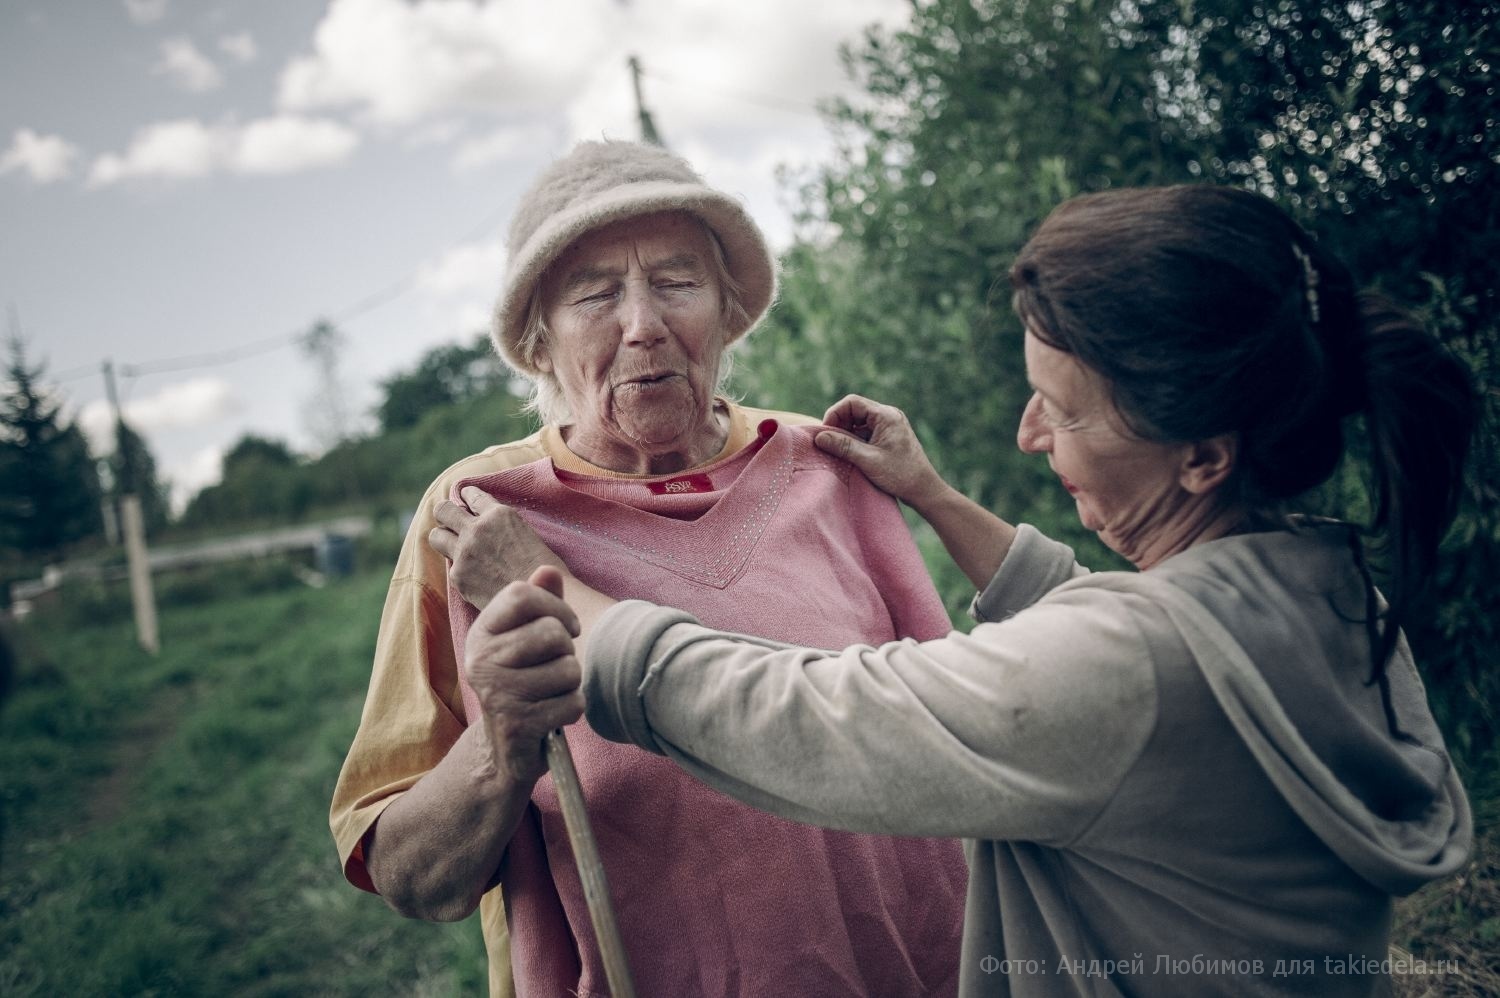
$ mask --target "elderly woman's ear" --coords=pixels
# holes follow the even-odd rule
[[[1207,494],[1222,486],[1233,472],[1237,459],[1238,440],[1236,434],[1222,434],[1187,445],[1179,476],[1179,483],[1185,491],[1194,494]]]

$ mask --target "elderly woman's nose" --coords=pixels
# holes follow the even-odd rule
[[[625,340],[629,342],[654,342],[665,337],[667,331],[660,305],[651,294],[632,292],[625,295],[621,304],[621,323]]]
[[[1050,437],[1041,416],[1041,407],[1040,396],[1034,393],[1029,399],[1022,414],[1017,433],[1017,443],[1020,450],[1027,453],[1036,453],[1046,450],[1050,443]]]

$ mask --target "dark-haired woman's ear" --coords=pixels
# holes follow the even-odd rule
[[[1195,494],[1206,494],[1222,486],[1234,469],[1237,456],[1238,439],[1234,434],[1222,434],[1187,445],[1179,476],[1179,482],[1186,491]]]

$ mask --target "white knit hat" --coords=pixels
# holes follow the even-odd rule
[[[517,350],[533,290],[549,265],[584,234],[613,222],[663,211],[685,211],[696,215],[713,230],[722,247],[730,274],[743,290],[742,304],[746,318],[727,329],[726,344],[740,337],[759,321],[776,295],[776,264],[760,230],[737,199],[708,187],[685,160],[659,147],[624,141],[585,142],[547,168],[521,200],[510,227],[507,243],[508,256],[504,287],[495,310],[491,335],[502,357],[516,370],[533,377],[543,373]]]

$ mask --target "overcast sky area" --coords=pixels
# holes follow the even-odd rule
[[[792,198],[775,180],[778,165],[800,170],[828,159],[832,138],[813,106],[850,88],[837,52],[871,23],[898,24],[906,18],[904,0],[764,0],[735,4],[690,0],[0,0],[0,298],[7,334],[16,327],[101,455],[112,448],[102,363],[113,361],[126,417],[144,435],[177,501],[218,478],[221,454],[246,432],[284,440],[303,453],[316,450],[316,369],[291,339],[327,317],[347,336],[341,371],[351,408],[366,414],[378,400],[378,383],[437,345],[467,340],[484,327],[504,269],[503,236],[516,200],[540,168],[581,139],[639,137],[627,57],[643,62],[645,98],[665,141],[717,186],[741,196],[778,246],[790,240]]]

